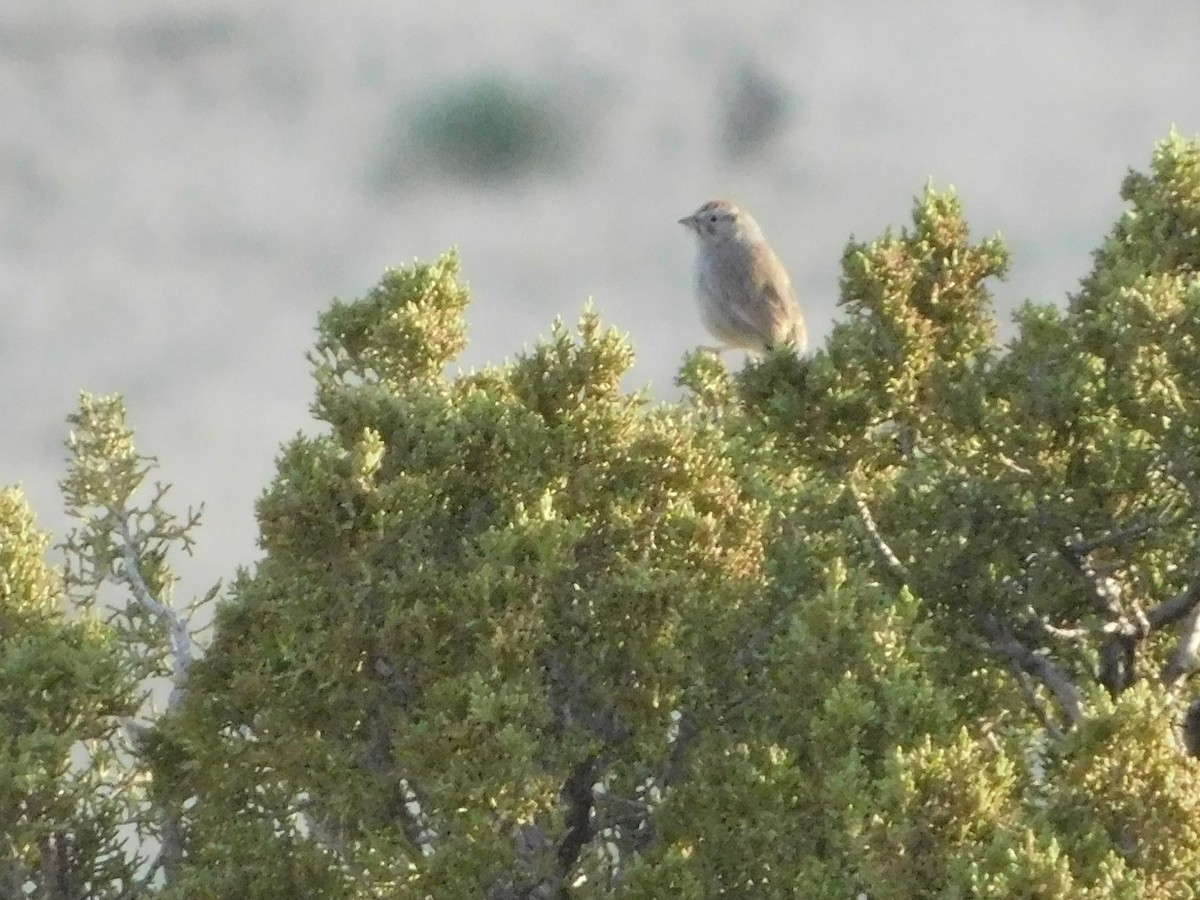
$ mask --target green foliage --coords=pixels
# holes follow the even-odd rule
[[[137,451],[120,396],[97,397],[83,392],[78,412],[67,418],[74,427],[67,442],[71,465],[61,485],[68,513],[80,523],[62,546],[66,553],[66,584],[74,606],[85,613],[104,615],[116,625],[124,640],[133,644],[127,657],[143,677],[170,677],[172,668],[169,624],[141,597],[169,606],[177,579],[167,561],[172,550],[192,551],[192,534],[199,523],[200,513],[189,509],[183,522],[162,504],[170,487],[156,483],[148,500],[141,504],[138,497],[157,461]],[[101,588],[107,583],[115,583],[130,591],[113,612],[101,611]],[[216,587],[198,605],[214,600]]]
[[[1200,864],[1200,712],[1187,678],[1200,662],[1200,366],[1200,144],[1172,135],[1123,187],[1129,205],[1067,309],[1027,303],[1010,346],[998,349],[988,284],[1008,267],[998,239],[973,240],[956,196],[928,189],[915,203],[911,228],[848,246],[843,262],[844,321],[810,359],[776,351],[733,375],[712,354],[690,353],[679,374],[685,401],[663,406],[621,389],[633,350],[590,311],[510,364],[450,376],[465,343],[465,304],[455,255],[386,274],[375,291],[324,314],[313,358],[319,433],[290,440],[258,505],[262,559],[235,579],[205,657],[181,672],[177,703],[140,742],[138,761],[150,773],[149,809],[178,840],[161,894],[176,897],[999,897],[1169,898],[1193,896]],[[171,588],[165,553],[190,537],[159,504],[133,505],[149,463],[135,451],[118,402],[83,400],[67,494],[85,528],[72,543],[76,591],[115,577],[137,600],[116,622],[121,637],[144,652],[116,655],[118,675],[139,671],[138,659],[179,659],[177,633],[155,658],[172,618],[148,602]],[[33,599],[53,596],[41,568],[8,560]],[[79,717],[47,726],[68,734]]]
[[[160,739],[144,723],[151,711],[149,678],[167,677],[174,688],[169,706],[179,701],[192,655],[189,621],[171,605],[170,594],[176,579],[167,561],[173,549],[188,549],[199,515],[190,513],[182,523],[161,505],[167,489],[158,485],[146,503],[138,500],[154,461],[137,453],[120,398],[83,395],[71,422],[69,470],[62,484],[68,510],[80,523],[62,545],[68,563],[62,576],[52,574],[44,560],[49,539],[35,529],[32,515],[17,490],[0,491],[0,816],[6,840],[0,854],[0,894],[6,897],[135,897],[148,892],[161,868],[172,880],[178,876],[180,809],[160,803],[148,752]]]
[[[1175,734],[1176,718],[1170,700],[1144,682],[1122,694],[1115,703],[1098,704],[1097,713],[1047,759],[1046,779],[1049,787],[1044,793],[1045,818],[1053,825],[1065,851],[1080,861],[1098,860],[1117,869],[1120,863],[1144,873],[1147,896],[1179,896],[1180,879],[1200,870],[1200,763],[1195,759],[1181,759]]]
[[[25,896],[27,885],[38,885],[48,896],[120,897],[133,883],[134,869],[123,851],[120,828],[135,808],[134,797],[106,790],[117,762],[114,749],[118,716],[128,715],[136,704],[135,684],[109,631],[90,619],[70,621],[64,616],[62,582],[43,561],[50,539],[36,528],[33,516],[18,489],[0,490],[0,820],[5,840],[0,855],[0,893],[7,897]]]
[[[1020,332],[1006,355],[995,348],[988,280],[1004,274],[1007,257],[994,239],[972,243],[958,199],[929,189],[915,205],[911,230],[850,244],[842,281],[848,316],[824,350],[803,361],[783,352],[729,375],[710,355],[692,354],[679,381],[691,395],[682,406],[657,407],[620,389],[631,349],[590,314],[506,367],[447,377],[463,342],[464,296],[454,258],[388,275],[371,296],[336,307],[321,321],[315,410],[328,435],[296,438],[259,506],[264,558],[218,614],[216,642],[194,674],[186,713],[173,723],[182,796],[195,792],[195,878],[221,859],[212,849],[230,817],[267,836],[242,851],[260,872],[315,866],[313,836],[340,866],[337,892],[383,878],[399,896],[515,896],[575,884],[573,895],[1171,896],[1170,851],[1191,859],[1192,767],[1164,725],[1181,708],[1142,688],[1124,691],[1144,668],[1159,669],[1179,650],[1156,606],[1187,589],[1196,524],[1185,450],[1195,425],[1191,312],[1200,296],[1185,262],[1186,234],[1171,244],[1162,221],[1189,227],[1193,145],[1172,138],[1155,158],[1154,172],[1126,182],[1134,209],[1065,313],[1029,305],[1019,316]],[[1133,292],[1120,242],[1152,240],[1180,247]],[[1148,791],[1173,792],[1168,814],[1137,806]],[[218,784],[202,774],[237,758]]]
[[[389,277],[363,304],[337,308],[323,320],[316,411],[332,428],[328,437],[295,439],[281,455],[278,480],[258,504],[265,558],[253,576],[240,579],[218,617],[216,643],[192,680],[196,716],[226,740],[210,749],[271,765],[280,799],[270,814],[282,820],[295,811],[287,798],[307,794],[306,815],[343,832],[355,856],[381,855],[397,879],[469,892],[512,862],[514,833],[533,823],[558,836],[567,828],[557,794],[572,774],[593,767],[623,795],[666,768],[671,711],[688,704],[684,689],[719,690],[720,648],[737,639],[763,586],[765,510],[742,493],[715,426],[621,393],[620,381],[633,360],[629,347],[588,312],[574,336],[564,328],[512,366],[448,380],[440,373],[461,345],[462,291],[449,283],[458,266],[449,259]],[[453,851],[425,858],[390,832],[416,784],[423,815],[408,823],[410,837],[427,830],[448,846],[470,845],[480,868],[471,872]],[[220,787],[257,806],[259,777],[252,765]]]

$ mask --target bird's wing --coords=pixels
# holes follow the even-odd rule
[[[769,346],[787,338],[792,334],[799,317],[797,298],[786,271],[769,247],[759,244],[751,248],[745,259],[745,269],[742,273],[741,283],[753,283],[754,289],[746,301],[730,311]]]

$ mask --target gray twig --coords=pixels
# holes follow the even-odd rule
[[[176,707],[182,699],[187,673],[193,659],[193,644],[187,621],[172,608],[155,598],[142,576],[136,553],[136,541],[127,516],[118,516],[119,532],[121,536],[125,575],[137,601],[157,618],[167,629],[171,650],[172,672],[172,691],[168,700],[168,709]]]
[[[1074,726],[1082,719],[1081,694],[1065,672],[1045,654],[1037,653],[1025,646],[996,615],[988,613],[980,618],[981,630],[993,651],[1008,661],[1014,670],[1026,673],[1038,679],[1053,693],[1066,716],[1069,725]]]
[[[1185,618],[1182,628],[1182,633],[1178,645],[1163,669],[1162,680],[1169,687],[1176,687],[1184,677],[1196,669],[1200,658],[1200,605],[1193,605]]]
[[[893,575],[907,585],[911,580],[909,570],[896,554],[881,534],[865,498],[855,485],[849,483],[848,488],[854,500],[860,518],[876,549]]]

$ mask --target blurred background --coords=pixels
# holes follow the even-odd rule
[[[313,430],[307,361],[316,316],[335,296],[350,300],[371,289],[383,270],[459,247],[474,298],[464,368],[502,361],[534,343],[558,315],[573,323],[590,296],[606,321],[628,333],[639,354],[630,382],[668,400],[683,351],[706,340],[691,300],[692,241],[674,221],[712,197],[730,197],[752,210],[793,275],[817,346],[835,321],[840,254],[847,240],[904,225],[927,180],[958,189],[976,238],[1000,231],[1013,252],[1012,276],[994,289],[1002,319],[1024,299],[1064,303],[1120,211],[1119,184],[1128,167],[1146,169],[1154,143],[1174,125],[1187,136],[1200,131],[1200,6],[1170,0],[976,3],[878,0],[830,4],[761,0],[649,4],[623,0],[402,3],[371,0],[298,4],[279,0],[7,0],[0,22],[0,484],[22,483],[42,522],[61,538],[65,424],[79,390],[125,394],[142,451],[159,456],[176,508],[207,504],[196,557],[182,565],[188,594],[256,559],[253,500],[271,478],[278,445],[299,430]]]

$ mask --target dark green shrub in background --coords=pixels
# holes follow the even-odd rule
[[[378,188],[389,189],[420,173],[434,173],[449,178],[488,184],[503,183],[520,177],[557,172],[576,158],[578,138],[574,131],[578,126],[548,91],[542,91],[502,77],[490,77],[445,87],[423,99],[415,112],[407,106],[398,112],[396,122],[384,142],[371,177]]]

